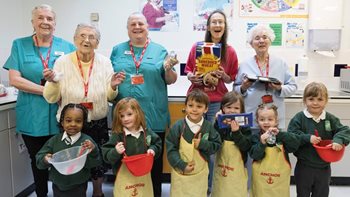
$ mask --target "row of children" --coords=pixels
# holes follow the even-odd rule
[[[219,129],[217,120],[214,125],[202,117],[208,110],[209,99],[205,93],[196,89],[189,93],[185,100],[186,117],[173,125],[166,139],[167,158],[172,167],[171,178],[171,196],[206,196],[207,192],[209,168],[208,163],[210,155],[216,153],[213,181],[212,196],[248,196],[247,184],[248,176],[245,165],[248,154],[253,158],[251,196],[257,197],[262,196],[289,196],[291,166],[289,161],[288,154],[293,152],[298,159],[295,172],[296,183],[298,196],[328,196],[331,170],[330,163],[323,161],[317,154],[312,144],[317,144],[323,139],[333,139],[332,149],[338,151],[350,142],[350,128],[340,123],[338,118],[324,110],[328,100],[327,88],[321,83],[312,82],[305,89],[303,99],[306,109],[296,114],[288,126],[288,132],[283,132],[278,129],[278,118],[277,109],[274,105],[260,104],[256,112],[256,119],[261,132],[253,135],[250,128],[242,127],[234,120],[229,122],[229,128]],[[118,102],[113,114],[112,133],[110,139],[102,148],[102,156],[104,160],[112,165],[116,178],[114,189],[114,196],[153,196],[152,184],[150,173],[143,176],[133,176],[122,161],[124,155],[134,155],[146,153],[152,154],[156,159],[159,155],[162,147],[160,138],[146,126],[144,113],[136,100],[132,98],[125,98]],[[52,167],[50,171],[50,178],[53,183],[53,191],[55,195],[73,196],[85,196],[90,168],[99,164],[101,160],[95,144],[91,138],[81,132],[87,120],[87,113],[85,108],[79,104],[70,104],[64,107],[60,120],[60,125],[64,132],[50,139],[37,155],[37,163],[40,168],[50,168],[48,161],[53,153],[71,146],[82,145],[92,150],[83,169],[79,173],[66,176],[60,174]],[[239,114],[245,112],[243,98],[235,92],[228,92],[223,98],[221,104],[221,113],[228,114]],[[70,144],[65,141],[67,137],[71,138]],[[270,136],[275,136],[275,140]]]

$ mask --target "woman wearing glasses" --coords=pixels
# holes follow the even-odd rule
[[[74,37],[74,43],[77,49],[72,53],[63,56],[57,60],[52,70],[48,69],[44,70],[44,76],[47,81],[44,90],[44,97],[50,103],[55,103],[59,101],[60,105],[57,114],[57,121],[59,119],[62,108],[69,103],[79,103],[85,106],[88,110],[88,125],[87,134],[90,135],[99,147],[103,144],[108,141],[108,127],[107,123],[108,101],[112,101],[118,93],[118,85],[123,82],[125,76],[124,72],[114,73],[112,65],[109,58],[95,52],[98,46],[100,39],[100,32],[96,27],[86,24],[79,24],[76,29]],[[92,180],[94,188],[93,192],[93,196],[103,196],[102,188],[103,176],[106,169],[103,165],[92,170]]]

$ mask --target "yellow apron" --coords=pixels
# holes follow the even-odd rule
[[[133,196],[142,197],[148,197],[153,196],[153,188],[151,178],[151,174],[149,173],[143,176],[137,177],[131,174],[124,163],[122,163],[121,167],[117,173],[114,185],[114,187],[113,191],[114,197],[135,197]]]
[[[290,179],[291,169],[290,165],[286,159],[284,154],[284,150],[283,145],[277,145],[273,147],[266,147],[265,152],[265,157],[260,161],[254,161],[252,165],[252,191],[253,197],[290,197]]]
[[[201,156],[198,150],[194,148],[194,143],[188,143],[181,135],[180,139],[179,152],[182,160],[186,162],[194,161],[195,163],[194,169],[191,173],[185,174],[179,172],[172,168],[171,177],[171,187],[170,196],[175,197],[207,197],[208,181],[208,173],[209,175],[208,163]]]
[[[244,167],[244,163],[239,149],[234,142],[225,140],[222,145],[221,150],[217,153],[214,167],[213,184],[212,193],[211,197],[224,197],[228,196],[235,197],[248,197],[248,190],[247,186],[248,176],[247,169]]]

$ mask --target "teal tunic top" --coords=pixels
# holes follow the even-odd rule
[[[97,144],[92,140],[92,138],[85,134],[81,133],[81,137],[72,145],[67,145],[62,139],[63,133],[61,133],[56,135],[49,139],[36,155],[36,162],[38,169],[45,169],[49,168],[49,179],[56,185],[57,185],[60,190],[65,191],[72,189],[78,185],[87,182],[90,178],[91,174],[90,172],[91,168],[98,166],[102,164],[102,160],[99,153]],[[88,153],[85,165],[82,170],[74,174],[70,175],[63,175],[58,172],[55,167],[50,164],[45,163],[44,160],[45,155],[49,153],[53,154],[62,150],[75,146],[80,146],[85,140],[89,140],[94,143],[95,147],[90,153]]]
[[[118,101],[126,97],[133,97],[138,101],[145,114],[148,129],[149,128],[156,132],[164,132],[165,128],[169,127],[170,119],[168,108],[168,100],[167,85],[165,81],[165,72],[163,65],[164,60],[167,55],[166,49],[160,45],[151,41],[148,46],[145,52],[138,72],[144,76],[144,83],[137,85],[131,85],[131,76],[136,74],[136,67],[130,51],[129,42],[122,43],[114,47],[110,58],[115,72],[125,71],[126,77],[123,83],[118,86],[119,92],[116,101]],[[142,53],[143,47],[133,47],[134,49],[136,60],[138,61]]]
[[[311,135],[315,135],[315,128],[318,132],[320,137],[324,140],[331,139],[335,142],[339,144],[348,145],[350,140],[350,129],[348,126],[342,125],[337,117],[330,113],[326,112],[326,117],[318,123],[313,120],[312,118],[308,118],[305,116],[303,111],[296,114],[291,120],[288,127],[288,131],[298,135],[300,138],[300,146],[298,150],[294,153],[300,163],[307,166],[315,168],[322,168],[326,167],[330,165],[330,163],[323,161],[318,155],[315,149],[310,142]]]
[[[187,163],[182,160],[179,152],[180,138],[182,135],[188,143],[192,143],[192,141],[195,136],[184,119],[177,121],[172,127],[170,131],[165,140],[166,145],[167,157],[170,165],[174,168],[179,169],[183,171],[186,167]],[[219,133],[215,129],[211,122],[205,119],[199,131],[202,137],[198,147],[198,149],[202,157],[208,162],[210,155],[216,153],[220,149],[221,145],[221,141]]]
[[[36,137],[39,136],[46,136],[56,134],[59,132],[56,119],[57,108],[58,108],[57,104],[51,104],[47,103],[43,96],[20,91],[19,91],[17,99],[16,110],[16,127],[18,132],[27,135]],[[4,69],[11,70],[11,69],[20,72],[22,77],[39,85],[43,75],[43,66],[38,51],[33,42],[32,36],[30,36],[14,40],[12,46],[11,53],[3,67]],[[48,65],[50,69],[58,57],[64,53],[66,54],[75,50],[74,45],[60,38],[54,37]],[[39,47],[44,59],[46,59],[46,56],[49,49],[48,47]]]
[[[118,153],[115,147],[118,142],[124,142],[125,149],[125,153],[129,156],[146,153],[148,149],[152,149],[155,153],[154,159],[157,159],[160,155],[162,148],[162,142],[159,136],[151,130],[147,128],[146,132],[146,136],[144,138],[144,132],[141,132],[141,135],[137,138],[131,135],[125,135],[125,143],[124,140],[124,132],[118,133],[113,132],[108,142],[102,146],[102,153],[104,161],[112,165],[113,172],[116,173],[120,167],[122,163],[123,155]]]

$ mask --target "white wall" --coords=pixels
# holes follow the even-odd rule
[[[32,31],[30,20],[32,7],[44,3],[50,4],[57,13],[57,20],[56,35],[71,41],[76,25],[81,22],[89,22],[90,12],[98,12],[100,17],[99,27],[102,35],[102,39],[98,51],[109,57],[112,47],[116,44],[127,40],[126,21],[129,14],[139,10],[139,0],[35,0],[0,0],[2,4],[0,9],[2,30],[0,38],[1,43],[0,64],[1,66],[7,58],[10,52],[11,41],[19,36],[30,35]],[[283,47],[270,47],[270,53],[279,55],[283,57],[291,67],[297,63],[298,59],[302,54],[306,53],[309,58],[309,81],[317,80],[327,82],[328,89],[339,90],[339,78],[333,78],[333,65],[336,63],[343,64],[349,63],[350,59],[350,13],[345,11],[350,10],[350,2],[344,0],[343,24],[341,49],[337,52],[335,58],[329,58],[307,51],[306,47],[302,49],[290,49]],[[178,7],[180,18],[180,26],[178,32],[150,32],[150,38],[154,41],[164,45],[167,49],[176,51],[181,62],[186,62],[187,56],[193,43],[204,39],[204,32],[192,32],[193,1],[185,0],[178,0]],[[229,43],[236,49],[238,56],[240,62],[249,56],[253,55],[254,51],[246,46],[245,22],[252,22],[252,20],[242,19],[238,15],[239,0],[235,0],[233,24],[230,24],[232,30],[229,34]],[[185,77],[180,77],[174,85],[169,86],[169,96],[185,95],[189,83]],[[260,19],[256,19],[256,22],[280,22],[286,20],[275,18],[264,18]],[[7,80],[7,74],[2,71],[2,79]],[[179,71],[179,66],[175,68]]]

